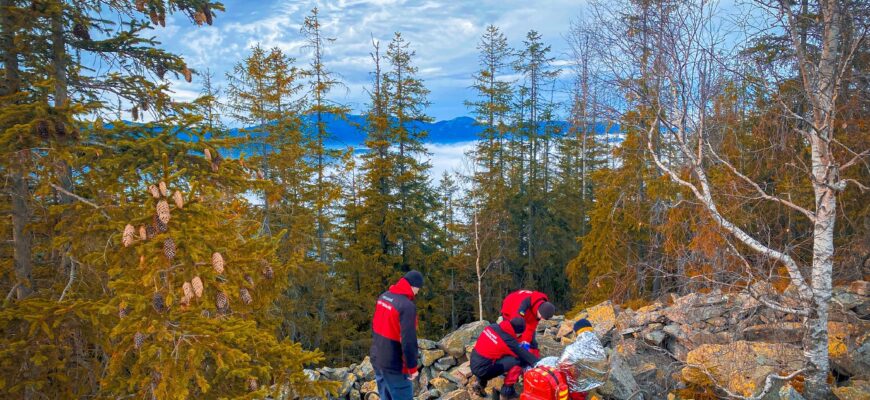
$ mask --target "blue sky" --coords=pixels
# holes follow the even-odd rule
[[[165,28],[159,28],[154,32],[165,48],[183,56],[190,67],[200,71],[213,70],[218,85],[223,86],[225,74],[234,64],[247,55],[250,46],[258,42],[265,47],[278,46],[301,66],[308,62],[299,29],[304,17],[315,6],[319,7],[325,35],[337,39],[327,48],[326,59],[327,66],[342,77],[348,88],[332,94],[333,99],[349,106],[356,111],[363,109],[367,100],[365,89],[369,84],[372,65],[369,55],[372,37],[386,44],[396,31],[402,31],[417,54],[415,62],[426,85],[431,90],[429,114],[440,121],[469,114],[462,102],[471,97],[470,76],[477,68],[477,43],[487,24],[495,24],[505,32],[512,46],[519,47],[527,31],[534,29],[539,31],[550,46],[557,65],[566,65],[567,44],[563,36],[568,31],[570,22],[580,14],[586,0],[520,1],[415,1],[397,0],[281,1],[245,1],[225,0],[226,12],[218,13],[213,26],[196,27],[180,14],[169,18]],[[174,79],[171,86],[180,100],[192,99],[200,91],[201,79],[195,76],[192,84]]]

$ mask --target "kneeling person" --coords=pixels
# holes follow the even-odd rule
[[[471,354],[470,364],[471,370],[478,380],[472,388],[480,396],[485,397],[485,389],[488,381],[505,373],[515,367],[523,367],[533,365],[538,361],[537,357],[521,346],[517,340],[527,327],[523,318],[517,317],[512,319],[503,321],[486,327],[480,335]],[[514,386],[516,379],[508,381],[510,377],[506,377],[500,395],[507,397],[516,397]]]

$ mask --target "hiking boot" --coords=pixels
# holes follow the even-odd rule
[[[481,382],[479,378],[475,377],[471,389],[472,387],[472,392],[477,396],[485,399],[487,395],[486,394],[486,382]]]
[[[503,385],[500,391],[500,399],[503,400],[515,399],[519,397],[519,396],[515,389],[513,385],[507,386],[509,385]]]

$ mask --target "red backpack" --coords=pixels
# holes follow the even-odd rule
[[[565,375],[556,369],[551,367],[541,366],[526,371],[523,375],[523,392],[519,400],[568,400],[568,388]]]

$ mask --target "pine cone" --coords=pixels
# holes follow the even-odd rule
[[[173,260],[176,255],[176,244],[172,238],[168,238],[164,241],[163,248],[164,254],[168,260]]]
[[[143,333],[137,331],[134,335],[134,348],[138,349],[141,348],[141,347],[144,342],[146,337]]]
[[[253,300],[252,297],[247,288],[242,287],[241,289],[240,287],[240,298],[243,302],[243,303],[247,305],[251,304]]]
[[[135,229],[132,225],[128,224],[125,227],[122,238],[122,243],[124,247],[128,247],[134,243],[135,237]]]
[[[147,228],[143,225],[139,227],[139,236],[140,240],[144,240],[143,241],[147,239],[149,235],[148,234]]]
[[[212,258],[212,262],[214,269],[218,274],[223,274],[225,265],[224,260],[221,254],[217,252],[214,252]]]
[[[218,311],[218,312],[223,313],[225,314],[228,310],[229,303],[228,302],[228,298],[226,294],[222,292],[219,292],[216,296],[216,307]]]
[[[185,67],[182,72],[187,83],[188,81],[188,83],[192,82],[192,73],[189,69]]]
[[[80,39],[85,40],[91,40],[88,29],[82,24],[82,23],[78,22],[74,25],[73,30],[73,34]]]
[[[146,233],[146,238],[151,238],[157,235],[158,233],[158,228],[156,224],[150,224],[145,227]]]
[[[162,294],[158,292],[155,292],[152,298],[152,305],[155,310],[159,313],[166,311],[166,307],[164,298]]]
[[[160,197],[160,193],[158,188],[154,185],[149,185],[148,189],[150,193],[154,198],[158,198]]]
[[[196,12],[193,17],[194,20],[196,24],[201,26],[202,24],[206,22],[206,17],[204,13],[200,12]]]
[[[168,225],[159,220],[155,215],[154,222],[154,229],[157,231],[155,232],[164,233],[168,231]]]
[[[203,291],[203,284],[199,276],[194,276],[191,281],[191,285],[194,295],[198,298],[202,297]]]
[[[244,277],[245,281],[252,287],[256,286],[255,285],[253,278],[248,274],[245,274]]]
[[[190,282],[184,282],[182,286],[182,289],[184,297],[191,298],[194,296],[193,290],[192,286]]]
[[[272,268],[272,267],[267,265],[263,270],[263,274],[265,277],[266,278],[271,280],[274,276],[274,272]]]
[[[169,196],[169,192],[167,186],[165,182],[161,181],[158,186],[159,190],[162,195],[162,196],[167,197]]]
[[[145,0],[136,0],[135,2],[135,6],[138,12],[144,12],[145,10]]]
[[[166,224],[169,222],[170,216],[170,211],[169,206],[166,200],[161,199],[157,204],[156,209],[158,219],[163,223]]]
[[[211,152],[208,148],[205,148],[204,151],[205,159],[210,162],[212,161],[212,157]]]
[[[184,200],[182,195],[181,192],[176,190],[173,194],[173,199],[175,204],[177,208],[182,209],[184,205]]]
[[[253,377],[249,377],[247,380],[247,386],[249,391],[256,391],[258,388],[258,383],[257,378]]]

